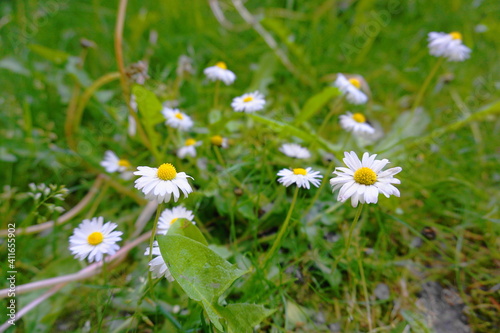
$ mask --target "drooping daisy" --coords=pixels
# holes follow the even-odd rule
[[[263,95],[260,92],[256,91],[252,93],[247,93],[239,97],[234,98],[231,104],[232,108],[237,112],[242,112],[251,113],[263,109],[266,102]]]
[[[305,169],[301,168],[287,169],[283,169],[276,174],[281,177],[278,181],[287,187],[295,183],[299,187],[310,189],[310,184],[319,187],[320,183],[320,179],[324,177],[317,171],[314,171],[309,167]]]
[[[186,198],[192,190],[187,178],[193,179],[184,172],[177,172],[176,168],[171,163],[164,163],[157,168],[153,168],[145,166],[139,166],[137,171],[133,174],[142,176],[135,181],[135,187],[143,192],[147,200],[157,200],[158,203],[169,202],[172,196],[175,202],[179,199],[181,191]]]
[[[189,116],[182,112],[177,109],[171,109],[166,107],[162,109],[162,113],[166,120],[166,125],[167,125],[173,128],[177,128],[181,130],[185,131],[193,126],[193,122]]]
[[[339,73],[335,82],[334,81],[334,86],[338,88],[351,104],[363,104],[367,102],[368,98],[365,93],[360,90],[361,86],[361,82],[359,79],[353,78],[348,79],[343,75]]]
[[[112,151],[108,150],[105,153],[104,159],[101,161],[100,165],[105,168],[108,173],[120,172],[123,179],[127,180],[132,177],[131,169],[131,165],[129,161],[125,159],[119,159],[117,155]]]
[[[392,177],[401,171],[402,167],[396,167],[381,171],[389,162],[387,159],[379,160],[375,160],[377,154],[371,155],[365,151],[361,161],[354,151],[349,152],[345,152],[343,161],[348,168],[338,167],[333,173],[338,176],[331,179],[329,183],[333,186],[333,191],[340,189],[338,196],[339,201],[344,202],[351,197],[351,203],[353,207],[357,207],[358,202],[365,203],[377,203],[379,193],[384,194],[388,199],[390,195],[400,196],[400,192],[393,184],[400,184],[400,180]]]
[[[430,32],[428,35],[428,45],[431,55],[438,57],[445,57],[449,61],[463,61],[469,58],[471,51],[469,48],[462,44],[462,35],[458,32],[445,33],[441,32]]]
[[[229,145],[228,140],[228,139],[223,137],[219,135],[215,135],[210,138],[210,141],[213,145],[224,148],[228,148]]]
[[[360,113],[354,113],[348,112],[344,115],[340,115],[340,124],[342,128],[349,132],[353,132],[355,134],[365,133],[370,134],[374,134],[375,130],[367,121],[366,117]]]
[[[115,223],[109,222],[103,225],[104,217],[95,217],[91,220],[85,219],[74,231],[73,235],[69,238],[70,246],[69,248],[76,259],[83,260],[88,257],[88,261],[91,262],[95,261],[98,262],[102,260],[104,254],[113,255],[120,247],[116,243],[121,240],[122,231],[112,231],[118,226]]]
[[[311,157],[311,155],[308,149],[294,143],[289,143],[291,144],[286,143],[288,144],[283,144],[279,149],[281,152],[290,157],[296,158],[299,159],[307,159]]]
[[[177,155],[179,158],[183,158],[186,156],[196,157],[196,147],[200,145],[202,143],[197,141],[194,139],[190,138],[185,141],[185,142],[184,146],[178,149],[177,151]]]
[[[216,81],[218,80],[222,81],[227,85],[229,85],[233,83],[236,78],[236,75],[231,71],[227,69],[227,66],[225,62],[217,62],[216,65],[204,69],[204,73],[207,77],[208,79],[212,81]]]
[[[166,234],[169,229],[171,225],[181,218],[186,219],[192,222],[194,218],[192,211],[188,210],[182,206],[178,206],[171,209],[165,209],[161,214],[158,223],[157,230],[157,234]]]
[[[157,241],[154,241],[153,246],[152,254],[157,257],[152,259],[149,263],[149,270],[152,272],[151,276],[156,279],[157,278],[166,277],[169,282],[173,282],[175,279],[171,274],[161,254]],[[150,247],[148,247],[143,255],[150,256]]]

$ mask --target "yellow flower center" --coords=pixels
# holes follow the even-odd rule
[[[367,167],[362,167],[355,172],[353,177],[356,182],[360,184],[369,185],[373,185],[377,180],[377,174],[371,169]]]
[[[223,138],[219,135],[215,135],[210,138],[211,143],[214,145],[218,146],[222,146],[223,140]]]
[[[170,225],[172,225],[174,223],[179,219],[177,218],[175,218],[170,221]]]
[[[159,178],[166,181],[174,179],[176,177],[177,173],[176,169],[172,164],[168,163],[164,163],[158,168],[157,173],[158,178]]]
[[[244,103],[245,101],[245,103],[253,101],[254,97],[252,96],[247,96],[249,97],[245,97],[243,100]]]
[[[449,35],[453,38],[451,39],[458,40],[462,40],[462,34],[458,32],[451,32]]]
[[[227,66],[225,62],[217,62],[215,66],[216,66],[224,70],[228,69],[227,68]]]
[[[296,175],[305,175],[303,176],[307,175],[307,171],[305,169],[301,168],[295,168],[294,170],[293,168],[293,173]]]
[[[363,114],[359,113],[355,113],[352,115],[352,119],[357,122],[360,123],[364,123],[366,122],[366,118]]]
[[[128,160],[124,159],[120,159],[118,162],[118,165],[123,167],[130,168],[131,166],[130,162]]]
[[[196,140],[191,138],[187,139],[185,142],[185,146],[191,146],[196,144]]]
[[[175,115],[176,118],[180,120],[183,120],[184,117],[183,116],[180,112],[177,112]]]
[[[103,234],[100,232],[94,232],[89,235],[87,240],[89,245],[94,245],[94,246],[99,244],[102,243],[103,239]]]
[[[361,83],[358,79],[354,78],[350,78],[348,81],[354,86],[358,89],[361,87]]]

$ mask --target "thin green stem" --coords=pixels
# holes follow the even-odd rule
[[[219,100],[220,86],[220,82],[218,79],[215,83],[214,100],[214,104],[213,108],[216,109],[217,109]]]
[[[363,292],[365,297],[365,301],[367,310],[367,314],[369,331],[370,333],[372,330],[372,323],[371,310],[369,297],[367,289],[366,280],[364,272],[362,259],[361,254],[359,247],[359,242],[356,246],[358,261],[358,266],[360,271],[362,287],[363,287]]]
[[[149,242],[149,251],[150,249],[149,256],[149,261],[150,263],[153,258],[153,245],[157,230],[158,223],[162,210],[163,212],[164,205],[163,203],[159,203],[157,209],[156,216],[154,222],[152,231]],[[149,269],[148,274],[148,280],[151,291],[153,288],[153,283],[151,271]]]
[[[335,161],[332,161],[329,166],[327,170],[326,175],[323,179],[323,180],[320,186],[317,190],[309,205],[305,210],[302,216],[306,216],[312,208],[319,197],[323,188],[327,184],[329,180],[328,180],[327,176],[331,174],[333,170],[335,165]]]
[[[107,258],[108,257],[104,256],[102,262],[103,260],[102,269],[102,275],[104,282],[104,286],[105,286],[108,280],[108,267]]]
[[[357,209],[354,219],[349,230],[348,238],[347,239],[346,244],[343,255],[344,256],[346,255],[350,246],[351,241],[353,233],[353,231],[360,217],[364,204],[360,204],[358,208]]]
[[[227,169],[225,161],[220,151],[220,148],[216,146],[213,147],[214,151],[214,152],[219,163],[225,169]],[[226,170],[231,181],[237,186],[242,189],[246,191],[247,190],[246,188],[240,181],[230,174],[230,172]]]
[[[348,250],[349,250],[353,232],[356,226],[361,214],[364,204],[360,204],[357,209],[353,222],[351,224],[350,229],[349,227],[348,237],[346,241],[344,250],[342,254],[336,258],[333,265],[332,266],[332,272],[335,271],[340,260],[347,255]]]
[[[331,107],[330,111],[324,119],[317,132],[319,137],[322,137],[323,130],[324,130],[326,126],[329,122],[331,117],[337,112],[339,107],[342,103],[343,99],[343,96],[339,96],[334,102],[332,107]]]
[[[264,260],[263,268],[265,268],[272,257],[275,251],[280,247],[281,241],[288,227],[292,214],[294,208],[296,203],[299,191],[299,187],[297,186],[294,193],[291,205],[287,214],[285,221],[282,226],[274,243],[271,249],[267,254]]]
[[[430,83],[434,77],[442,63],[443,63],[444,59],[443,57],[440,57],[431,70],[425,80],[421,87],[413,104],[412,109],[414,113],[416,109],[421,104],[423,97]]]

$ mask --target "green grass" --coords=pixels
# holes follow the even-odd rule
[[[226,303],[253,303],[277,310],[260,324],[259,332],[328,332],[333,323],[343,332],[367,332],[369,328],[364,286],[368,290],[373,332],[402,332],[408,324],[413,332],[430,332],[417,303],[423,282],[434,281],[456,291],[466,306],[469,325],[474,332],[492,332],[499,329],[498,272],[499,261],[500,145],[499,99],[500,5],[497,1],[289,1],[264,0],[244,3],[289,59],[293,70],[286,67],[258,33],[243,21],[230,1],[220,1],[227,19],[234,23],[235,30],[221,28],[206,1],[129,1],[123,39],[123,53],[126,66],[145,58],[150,63],[146,85],[163,102],[177,97],[180,109],[193,116],[196,129],[188,134],[203,141],[196,158],[180,160],[174,154],[187,135],[156,124],[161,161],[154,158],[138,137],[127,136],[127,111],[118,79],[105,84],[86,104],[71,147],[64,128],[70,104],[100,77],[118,71],[113,42],[118,1],[1,1],[0,6],[0,110],[1,229],[14,222],[18,229],[56,218],[58,213],[36,205],[28,195],[30,183],[64,185],[70,191],[64,202],[51,200],[68,211],[80,202],[103,170],[99,163],[108,148],[137,165],[156,166],[168,160],[193,177],[194,192],[180,203],[193,211],[198,225],[209,243],[224,251],[226,260],[249,272],[235,282],[226,294]],[[114,332],[209,332],[213,330],[197,302],[190,300],[179,284],[160,280],[150,292],[144,290],[147,273],[146,241],[130,251],[125,260],[107,274],[71,283],[23,317],[16,325],[17,332]],[[401,197],[380,197],[378,205],[365,205],[346,256],[340,259],[355,212],[349,203],[338,204],[327,183],[313,202],[318,190],[301,190],[281,250],[272,257],[268,271],[259,268],[288,212],[294,189],[278,185],[276,173],[282,168],[311,166],[329,179],[328,168],[341,165],[342,150],[376,153],[404,169],[399,175]],[[64,224],[46,232],[16,236],[17,285],[73,273],[87,265],[72,258],[67,239],[82,219],[101,216],[118,224],[126,240],[132,240],[136,219],[146,206],[141,193],[133,188],[133,183],[111,174],[81,212]],[[317,139],[317,132],[335,103],[335,97],[305,122],[295,122],[308,101],[328,86],[338,72],[362,75],[370,86],[371,98],[367,105],[354,106],[342,103]],[[471,59],[458,63],[444,62],[424,94],[422,110],[410,125],[402,117],[408,111],[437,59],[428,55],[426,36],[429,31],[462,31],[465,44],[473,49]],[[387,134],[377,144],[361,147],[340,128],[337,116],[347,111],[362,112]],[[223,60],[238,77],[233,86],[221,86],[219,109],[213,109],[215,85],[206,81],[202,69]],[[266,95],[267,107],[256,116],[234,113],[229,106],[232,98],[257,89]],[[296,141],[311,149],[313,156],[304,166],[277,151],[282,143]],[[190,56],[195,71],[176,86],[177,61],[182,54]],[[230,139],[230,147],[217,153],[209,143],[209,135],[220,134]],[[45,289],[18,295],[18,310],[43,293]],[[80,68],[80,37],[94,41],[97,47],[89,49]],[[374,290],[382,282],[390,288],[389,300],[375,299]],[[428,239],[421,234],[425,227],[434,228],[436,239]],[[148,40],[152,30],[159,34],[154,46]],[[1,254],[8,252],[3,235],[0,239]],[[476,32],[480,23],[489,28],[484,32]],[[150,219],[144,230],[151,230],[154,219]],[[472,113],[478,121],[467,120]]]

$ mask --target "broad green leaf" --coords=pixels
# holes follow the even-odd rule
[[[335,87],[326,87],[319,93],[315,95],[308,99],[301,111],[294,121],[295,125],[302,123],[308,120],[321,110],[333,97],[340,95],[340,91]]]
[[[132,92],[135,97],[138,106],[139,114],[141,115],[140,119],[144,126],[146,132],[151,141],[153,147],[157,147],[159,136],[157,132],[155,131],[154,126],[159,123],[165,120],[161,113],[162,106],[156,95],[142,86],[138,85],[133,85]]]
[[[202,303],[212,323],[221,331],[222,327],[219,321],[222,317],[216,304],[219,298],[235,280],[246,273],[225,260],[205,245],[197,241],[182,235],[176,234],[179,228],[171,230],[167,234],[158,236],[159,247],[163,257],[168,264],[170,270],[175,279],[191,299]]]
[[[202,243],[181,235],[177,235],[168,233],[170,234],[158,236],[158,242],[162,255],[169,264],[170,271],[175,278],[191,298],[197,301],[205,301],[212,303],[218,299],[236,279],[246,273],[223,259],[217,254]]]
[[[208,246],[208,244],[205,238],[197,226],[190,221],[183,218],[181,218],[172,223],[168,231],[168,235],[179,235],[184,236],[201,243]]]
[[[203,299],[202,304],[210,320],[219,331],[224,331],[224,330],[220,322],[220,318],[222,320],[223,316],[219,311],[219,307],[217,304],[213,303],[209,303]]]
[[[265,318],[272,314],[275,310],[266,309],[264,306],[255,304],[238,303],[236,304],[231,304],[225,307],[217,306],[220,312],[227,321],[230,332],[239,333],[249,333],[253,332],[253,327],[260,323]]]
[[[71,55],[67,53],[62,51],[49,48],[46,47],[41,45],[35,44],[31,44],[27,46],[35,53],[57,64],[63,64],[70,56]]]
[[[172,275],[187,294],[193,300],[201,302],[214,325],[216,325],[218,329],[223,330],[218,321],[222,316],[219,312],[216,304],[219,298],[229,287],[234,281],[245,273],[219,256],[205,245],[190,238],[180,235],[172,234],[170,232],[166,235],[158,235],[158,241],[161,253],[168,265]]]
[[[132,92],[136,99],[139,111],[143,118],[145,122],[154,126],[155,125],[164,121],[166,121],[161,113],[162,105],[155,94],[144,87],[140,85],[133,85]]]

